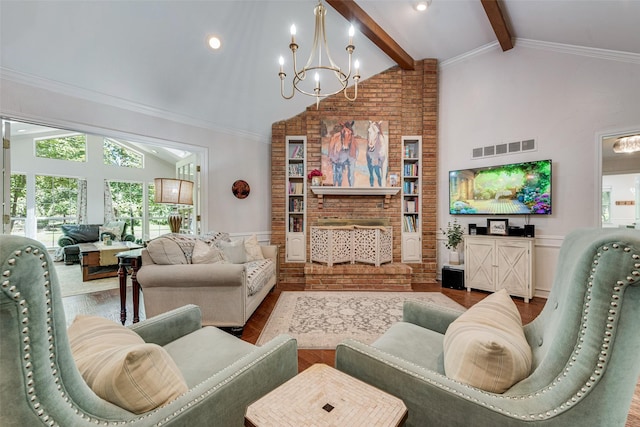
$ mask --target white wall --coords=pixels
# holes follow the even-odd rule
[[[556,249],[566,234],[577,227],[597,227],[596,194],[599,190],[599,177],[596,171],[599,161],[595,135],[604,130],[640,126],[640,61],[621,61],[535,48],[531,43],[518,44],[517,40],[514,49],[503,53],[498,47],[442,64],[440,75],[440,100],[438,165],[439,186],[438,227],[444,227],[452,218],[448,212],[448,171],[459,169],[552,158],[552,192],[553,214],[549,216],[530,216],[530,223],[536,226],[537,241],[545,245],[537,249],[537,289],[549,289],[555,269],[546,267],[555,266]],[[538,147],[536,152],[471,160],[471,148],[535,138]],[[486,222],[486,217],[458,217],[462,224]],[[524,225],[525,217],[508,217],[510,225]]]
[[[47,82],[25,82],[2,75],[0,81],[0,115],[15,119],[107,136],[120,137],[128,140],[174,147],[187,143],[187,150],[198,153],[202,160],[203,191],[202,222],[204,230],[219,230],[234,233],[268,233],[270,229],[270,141],[262,141],[252,135],[229,134],[221,130],[213,130],[159,118],[160,114],[147,114],[107,105],[90,99],[91,95],[81,97],[68,95],[48,88],[51,84]],[[246,180],[251,186],[251,195],[242,201],[234,198],[231,191],[231,184],[239,178]]]

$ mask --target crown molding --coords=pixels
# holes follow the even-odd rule
[[[534,40],[530,39],[516,38],[514,42],[516,48],[521,47],[582,56],[606,60],[636,64],[640,64],[640,54],[635,53],[595,48]],[[439,67],[443,69],[469,59],[497,49],[499,45],[497,41],[485,45],[460,55],[441,62]]]
[[[525,47],[575,55],[590,57],[600,59],[637,64],[640,64],[640,54],[629,52],[587,47],[565,44],[518,38],[516,41],[517,45]]]
[[[488,52],[495,50],[499,50],[499,43],[496,41],[484,45],[477,48],[454,57],[440,62],[440,69],[444,69],[448,67],[472,58],[478,56],[482,55]]]
[[[241,130],[220,127],[211,122],[183,115],[142,104],[122,98],[83,88],[73,85],[21,72],[0,66],[0,78],[16,83],[25,85],[71,97],[117,108],[186,125],[205,129],[229,135],[240,136],[257,142],[270,143],[270,136],[258,134]]]

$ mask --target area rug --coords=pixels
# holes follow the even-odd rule
[[[353,338],[365,343],[371,343],[380,336],[394,323],[402,319],[402,307],[405,300],[411,299],[430,302],[446,307],[464,310],[464,307],[439,292],[348,292],[310,291],[290,292],[284,291],[280,296],[256,344],[260,346],[279,334],[287,334],[297,339],[299,349],[334,349],[344,338]]]
[[[55,266],[56,272],[60,286],[62,297],[65,297],[119,288],[119,277],[115,277],[98,279],[83,282],[81,266],[79,264],[67,265],[55,262]],[[130,276],[127,281],[127,286],[131,285]]]

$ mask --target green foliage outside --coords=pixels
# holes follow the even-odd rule
[[[86,162],[86,135],[82,134],[46,139],[40,139],[35,141],[35,152],[37,157],[52,159],[66,160],[71,161],[82,162]]]
[[[103,143],[103,157],[105,165],[111,165],[123,167],[138,168],[143,168],[143,156],[140,154],[127,148],[108,138],[104,138]]]

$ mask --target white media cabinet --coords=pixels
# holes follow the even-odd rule
[[[485,235],[467,235],[464,239],[465,263],[465,286],[469,292],[472,288],[494,292],[505,288],[510,295],[522,297],[527,304],[533,296],[535,291],[534,270],[534,238]]]

